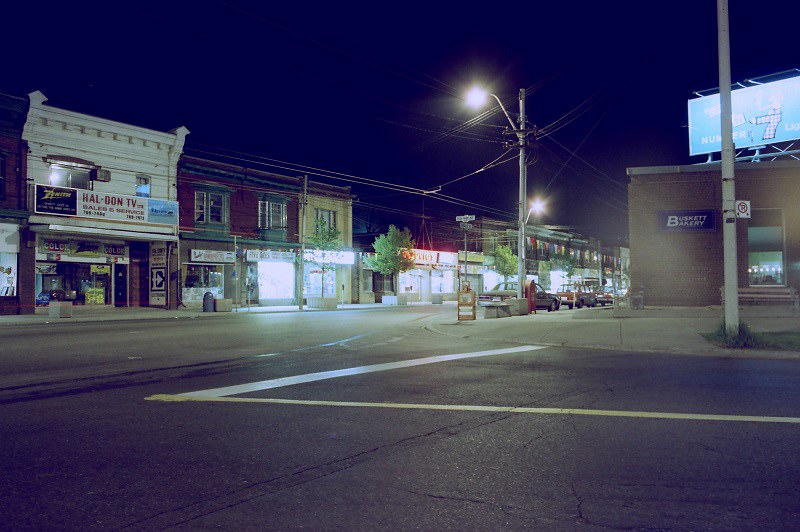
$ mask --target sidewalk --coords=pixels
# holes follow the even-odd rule
[[[657,353],[694,354],[746,357],[800,358],[800,352],[720,348],[708,342],[701,334],[715,331],[722,323],[723,309],[718,307],[652,307],[641,310],[615,309],[611,307],[586,308],[567,312],[561,311],[549,313],[539,310],[537,314],[498,319],[482,319],[480,310],[476,321],[441,320],[428,326],[430,330],[443,334],[464,338],[470,337],[510,341],[516,343]],[[789,306],[748,306],[740,308],[740,321],[756,332],[800,331],[800,311]]]

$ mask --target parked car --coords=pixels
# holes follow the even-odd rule
[[[614,293],[612,287],[603,286],[598,278],[584,278],[584,283],[587,288],[592,291],[598,304],[603,306],[607,304],[612,305],[614,302]]]
[[[479,295],[478,300],[478,305],[485,305],[493,302],[506,300],[517,296],[517,290],[518,286],[517,282],[503,282],[496,285],[494,288]],[[558,310],[561,303],[559,297],[546,291],[537,283],[535,283],[536,291],[535,303],[537,309],[547,309],[549,312]]]
[[[556,294],[560,299],[561,305],[567,305],[569,309],[578,308],[585,306],[593,307],[597,305],[597,300],[593,292],[585,285],[581,283],[568,283],[561,286]]]

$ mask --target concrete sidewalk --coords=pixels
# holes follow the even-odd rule
[[[463,338],[471,337],[543,345],[642,352],[754,357],[800,358],[800,352],[720,348],[708,342],[701,334],[715,331],[722,323],[723,312],[721,307],[676,307],[648,308],[641,310],[615,309],[610,306],[549,313],[541,310],[536,314],[499,319],[482,319],[480,310],[476,321],[440,320],[427,326],[431,331]],[[800,332],[800,311],[787,306],[763,306],[759,307],[741,307],[739,320],[755,332],[778,332],[787,331]]]

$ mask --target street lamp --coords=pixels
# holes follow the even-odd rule
[[[531,203],[531,207],[528,212],[525,225],[526,226],[532,212],[534,215],[534,225],[538,220],[539,216],[544,212],[545,205],[546,205],[545,201],[540,198],[535,198]]]
[[[517,298],[524,299],[524,285],[526,278],[525,245],[524,229],[526,222],[526,189],[527,175],[525,159],[526,155],[527,134],[532,131],[526,129],[525,106],[526,89],[519,89],[519,114],[518,125],[514,122],[506,110],[501,101],[496,95],[478,87],[474,87],[467,94],[466,100],[469,105],[477,108],[485,105],[489,95],[496,100],[511,126],[513,134],[517,136],[519,152],[519,188],[518,211],[518,285]]]

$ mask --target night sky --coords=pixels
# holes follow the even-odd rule
[[[611,242],[627,237],[627,167],[703,162],[688,155],[686,101],[693,91],[717,87],[716,4],[713,0],[674,0],[666,2],[373,2],[361,4],[341,2],[229,2],[102,2],[18,3],[3,13],[4,64],[0,76],[0,92],[19,95],[40,89],[54,105],[163,131],[185,124],[192,131],[187,145],[199,155],[225,149],[274,160],[268,169],[293,176],[303,172],[297,164],[426,191],[465,175],[502,156],[504,116],[497,113],[472,126],[456,129],[480,113],[462,102],[465,91],[477,81],[491,88],[515,114],[519,88],[528,88],[528,122],[551,134],[540,139],[528,175],[528,196],[543,195],[549,203],[543,223],[569,227]],[[733,82],[800,67],[797,50],[800,2],[730,0]],[[352,186],[361,203],[428,215],[448,223],[457,214],[485,214],[513,220],[517,198],[518,166],[512,161],[442,187],[450,201],[339,180],[326,182]]]

